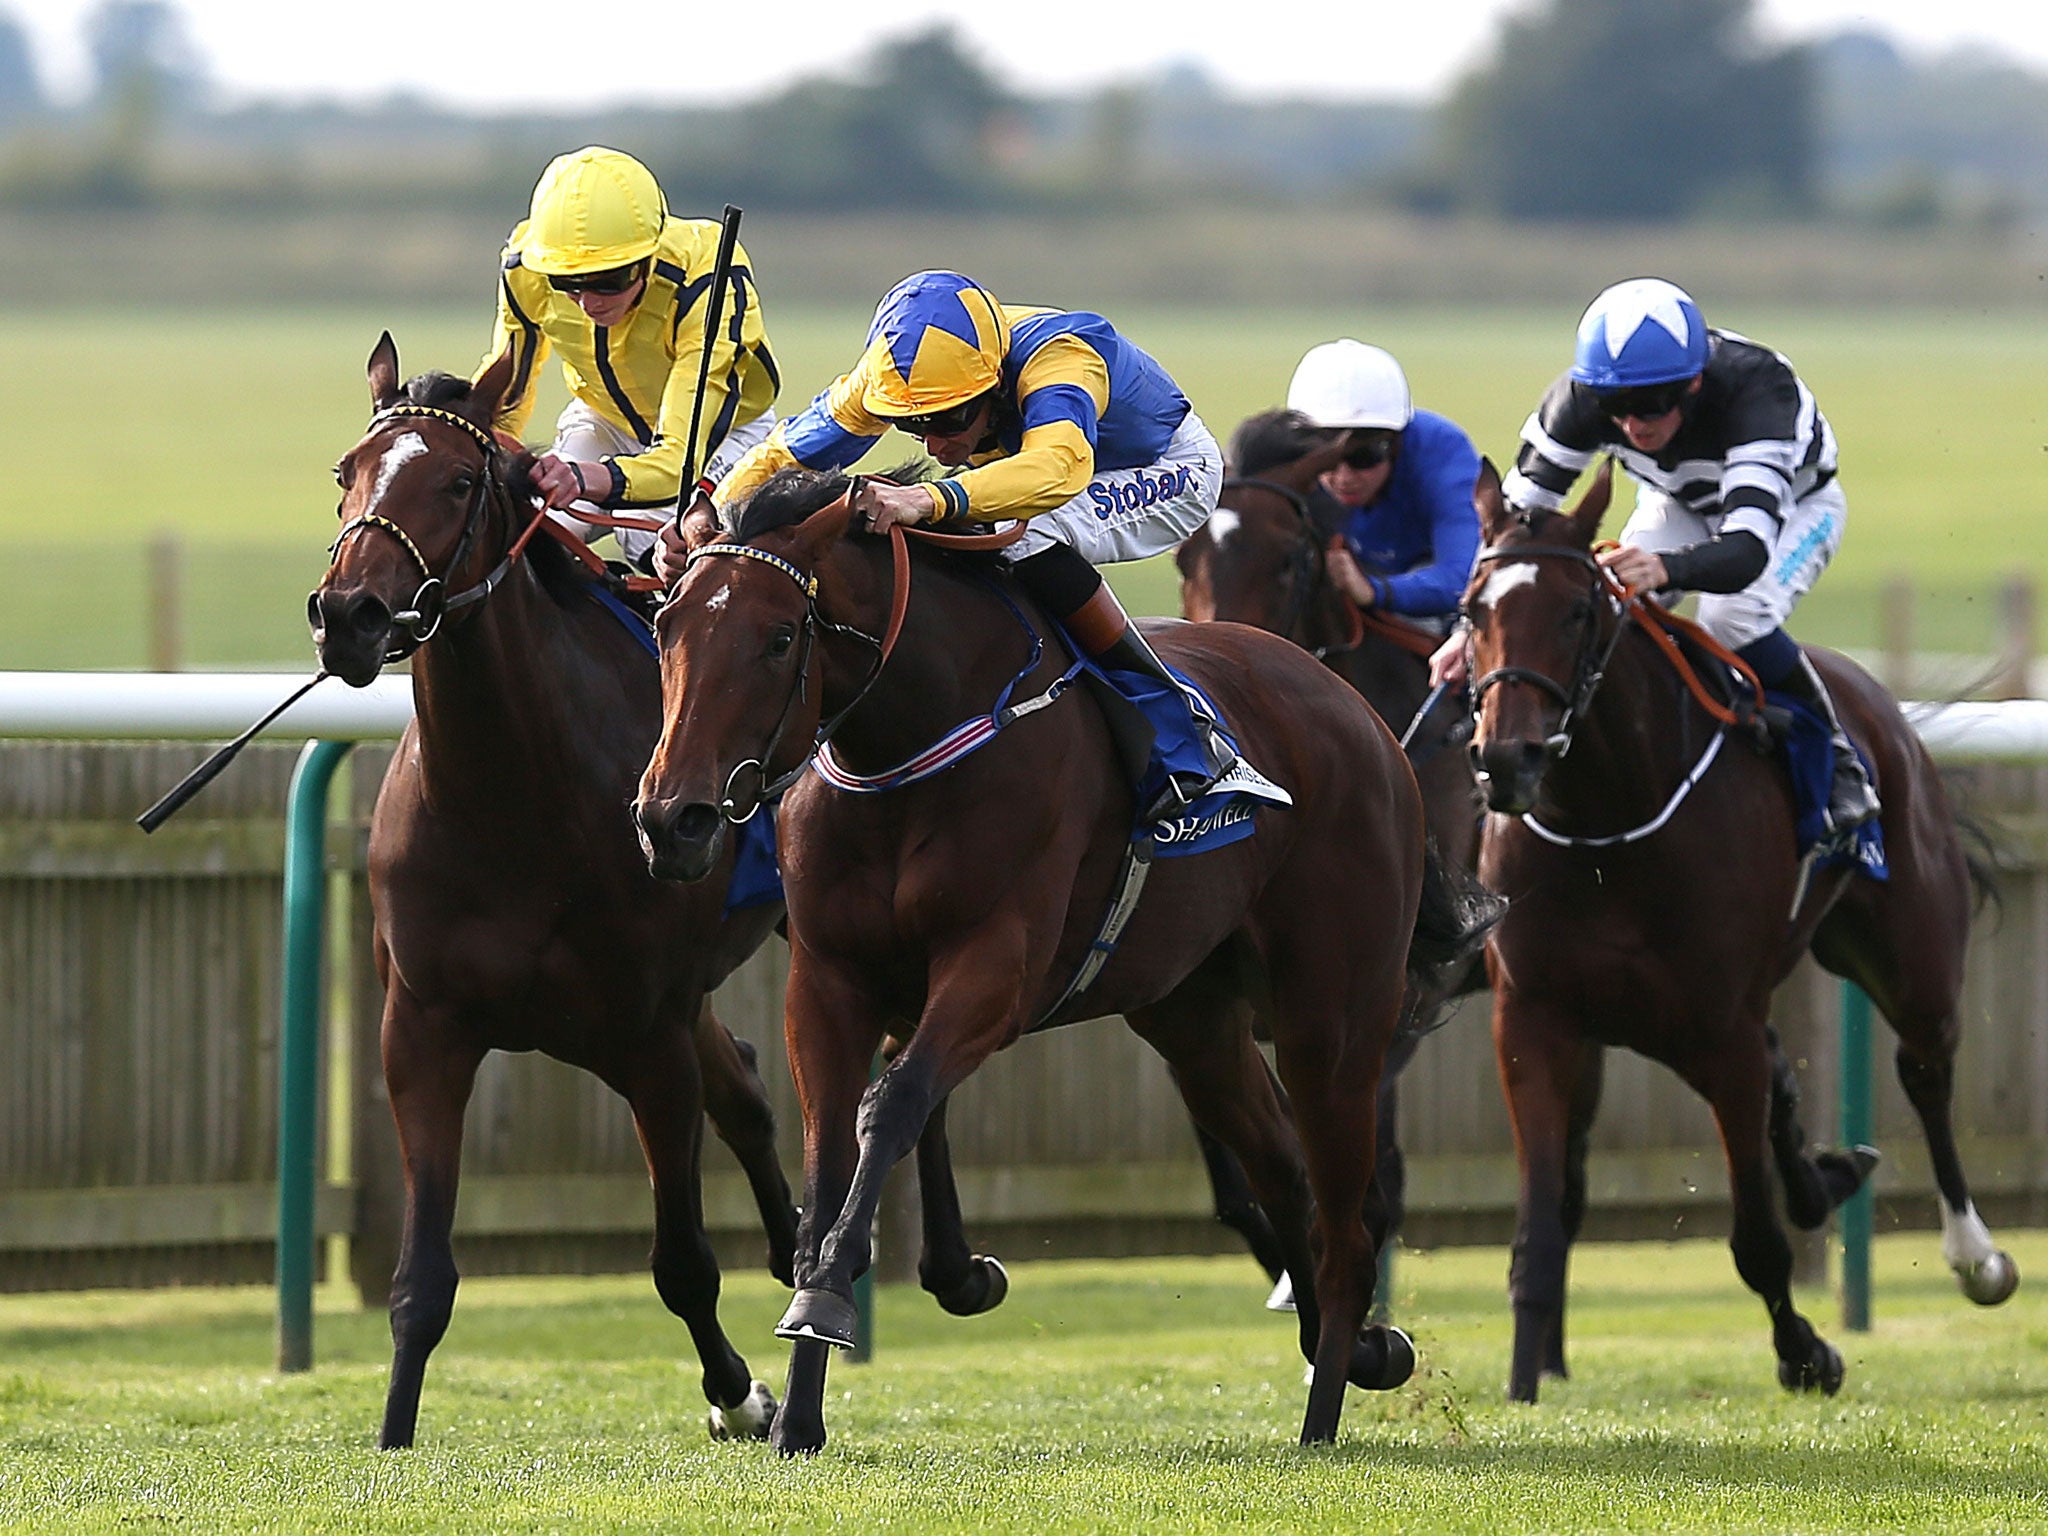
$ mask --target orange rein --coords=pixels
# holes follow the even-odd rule
[[[1343,645],[1330,648],[1329,655],[1342,654],[1355,650],[1368,631],[1421,659],[1428,659],[1441,643],[1441,639],[1370,608],[1362,607],[1340,592],[1341,605],[1348,624],[1348,633]],[[1339,536],[1331,539],[1327,550],[1334,551],[1343,547],[1343,538]]]
[[[1712,697],[1673,636],[1680,633],[1732,669],[1752,693],[1756,709],[1762,710],[1765,700],[1762,684],[1751,666],[1696,623],[1647,600],[1647,594],[1627,588],[1602,565],[1600,572],[1610,591],[1671,664],[1700,706],[1723,726],[1740,727],[1747,723],[1737,711]]]

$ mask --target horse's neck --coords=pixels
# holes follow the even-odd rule
[[[1718,726],[1685,691],[1675,673],[1646,637],[1633,633],[1623,637],[1582,721],[1575,727],[1570,751],[1545,774],[1542,816],[1558,815],[1562,828],[1609,830],[1646,821],[1661,811],[1711,742]]]
[[[834,752],[855,772],[878,772],[901,763],[977,712],[986,713],[1029,654],[1030,635],[981,577],[951,562],[935,558],[913,558],[910,597],[898,642],[873,686],[833,733]],[[824,717],[846,707],[873,670],[874,651],[844,638],[830,641]],[[860,577],[857,626],[879,638],[886,627],[891,591],[888,562],[866,559]],[[1060,658],[1059,642],[1049,639],[1043,649],[1046,658]]]
[[[578,621],[554,602],[528,567],[520,563],[493,594],[417,652],[412,666],[422,769],[430,798],[444,804],[451,793],[474,795],[479,784],[490,784],[495,805],[523,794],[572,805],[608,765],[604,745],[617,739],[630,713],[630,685],[594,651]],[[653,744],[652,691],[648,718],[642,760]]]

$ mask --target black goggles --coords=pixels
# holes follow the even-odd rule
[[[953,436],[965,431],[971,426],[983,403],[984,397],[977,397],[962,404],[943,411],[925,414],[890,417],[890,424],[907,433],[918,436]]]
[[[1595,393],[1596,404],[1605,416],[1617,421],[1630,418],[1646,421],[1661,419],[1681,405],[1690,386],[1691,379]]]
[[[1394,457],[1399,440],[1399,433],[1390,430],[1368,431],[1353,430],[1351,440],[1340,461],[1346,466],[1355,469],[1370,469],[1379,467]]]
[[[550,275],[548,279],[550,286],[557,291],[573,295],[584,292],[608,296],[620,294],[629,290],[644,277],[646,264],[643,259],[621,267],[593,273],[573,275]]]

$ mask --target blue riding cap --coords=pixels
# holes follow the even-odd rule
[[[1683,290],[1663,279],[1637,278],[1611,286],[1594,300],[1579,322],[1572,377],[1596,391],[1603,392],[1691,379],[1704,369],[1710,351],[1707,329],[1698,306]]]

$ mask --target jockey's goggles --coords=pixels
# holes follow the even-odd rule
[[[1345,466],[1355,469],[1373,469],[1385,464],[1394,456],[1399,439],[1399,433],[1391,430],[1352,430],[1350,443],[1340,460]]]
[[[1644,421],[1659,420],[1680,406],[1693,380],[1688,378],[1670,382],[1595,393],[1594,398],[1601,412],[1612,420],[1634,419]]]
[[[971,426],[987,397],[982,395],[947,410],[925,414],[889,417],[890,425],[912,435],[948,437],[964,432]]]
[[[592,273],[569,275],[549,275],[548,282],[554,290],[569,294],[588,293],[610,296],[627,292],[645,276],[646,264],[644,259],[620,267]]]

